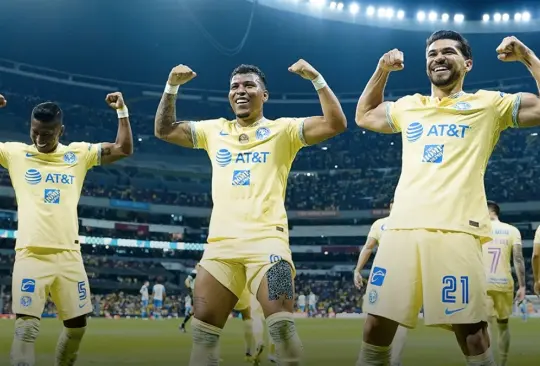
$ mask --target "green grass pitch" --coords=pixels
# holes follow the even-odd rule
[[[107,320],[94,318],[89,320],[89,326],[80,351],[78,366],[149,365],[188,365],[191,335],[178,332],[179,320],[143,321],[139,319]],[[306,366],[327,366],[354,365],[360,347],[362,319],[297,319],[298,329],[305,347]],[[465,365],[452,332],[420,326],[410,332],[404,352],[403,364],[413,366],[431,365],[444,366]],[[512,336],[509,365],[516,366],[529,366],[540,365],[540,319],[531,319],[526,323],[515,317],[510,322]],[[243,338],[241,320],[231,319],[228,323],[222,336],[221,346],[222,366],[247,365],[243,360]],[[43,320],[39,337],[36,347],[36,365],[54,365],[53,356],[57,337],[61,329],[61,323],[57,320]],[[13,321],[0,319],[0,365],[9,365],[9,352],[13,329]],[[265,356],[265,365],[270,365]]]

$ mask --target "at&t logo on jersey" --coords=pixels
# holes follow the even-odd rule
[[[372,271],[370,283],[371,284],[375,286],[382,286],[387,273],[386,269],[379,267],[374,267]]]
[[[235,170],[233,171],[232,184],[234,186],[249,186],[250,184],[250,170]]]
[[[31,279],[23,279],[21,285],[21,292],[34,293],[35,291],[35,280]]]
[[[425,145],[424,150],[422,162],[432,163],[439,164],[443,162],[444,145]]]
[[[461,139],[465,138],[467,132],[471,127],[467,125],[449,124],[435,124],[430,126],[426,135],[428,137],[453,137]],[[415,142],[419,140],[422,136],[424,132],[424,126],[419,122],[412,122],[407,128],[406,135],[408,142]]]
[[[44,192],[44,202],[48,204],[59,204],[60,202],[60,190],[58,189],[45,189]]]
[[[25,174],[25,179],[27,183],[31,185],[35,185],[40,183],[42,179],[42,175],[41,174],[38,170],[34,169],[28,169],[26,173]]]
[[[217,164],[221,167],[225,167],[232,162],[236,164],[247,164],[251,163],[256,164],[263,164],[267,162],[270,152],[240,152],[234,155],[227,149],[219,149],[216,155],[216,160]]]

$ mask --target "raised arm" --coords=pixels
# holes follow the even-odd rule
[[[309,145],[320,143],[345,131],[347,127],[347,123],[346,118],[339,101],[322,76],[314,67],[304,60],[301,59],[289,67],[289,71],[299,75],[305,79],[311,80],[318,94],[322,109],[323,116],[318,116],[306,118],[303,128],[303,135],[305,142]]]
[[[505,37],[496,50],[499,60],[506,62],[513,62],[518,61],[524,64],[532,75],[536,82],[538,88],[540,91],[540,61],[533,51],[515,37]],[[518,112],[518,121],[519,127],[531,127],[540,126],[540,96],[535,94],[522,92],[521,97],[520,106]]]
[[[368,237],[366,242],[361,251],[359,255],[357,265],[354,271],[354,282],[356,287],[360,289],[363,286],[361,272],[365,266],[378,243],[376,239],[372,237]]]
[[[109,106],[117,111],[118,119],[118,130],[116,139],[114,143],[106,143],[108,142],[101,143],[101,165],[109,164],[129,156],[133,154],[133,139],[130,124],[128,110],[121,93],[119,92],[107,94],[106,101]]]
[[[358,101],[355,118],[356,124],[360,127],[373,131],[383,133],[395,133],[387,118],[387,106],[388,102],[384,102],[384,90],[389,76],[392,71],[401,71],[404,67],[404,57],[401,51],[395,49],[388,52],[381,57],[374,73],[370,79]]]
[[[192,79],[197,75],[190,68],[184,65],[178,65],[171,70],[166,87],[158,107],[155,118],[155,136],[160,139],[183,147],[194,148],[191,128],[189,122],[176,121],[176,100],[179,87]]]

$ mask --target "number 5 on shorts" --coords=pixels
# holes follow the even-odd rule
[[[442,292],[442,303],[456,303],[456,296],[455,294],[457,290],[457,280],[455,276],[445,276],[442,280],[443,285]],[[464,305],[469,303],[469,280],[468,276],[460,276],[461,290],[461,301]]]
[[[78,282],[78,286],[79,300],[82,301],[86,299],[87,297],[87,292],[86,285],[85,281],[80,281],[82,282]]]

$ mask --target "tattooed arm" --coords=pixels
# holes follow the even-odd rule
[[[133,140],[129,117],[127,114],[127,109],[121,93],[117,92],[106,95],[106,102],[119,113],[117,137],[114,143],[101,143],[101,165],[109,164],[129,156],[133,154]],[[123,115],[121,114],[121,110],[125,110]]]
[[[190,123],[188,122],[176,122],[176,100],[179,87],[192,79],[197,75],[190,68],[184,65],[178,65],[171,70],[167,84],[167,88],[162,97],[155,117],[155,136],[160,139],[180,146],[192,148],[194,145]]]
[[[526,278],[525,275],[525,262],[523,254],[521,241],[513,245],[513,258],[514,266],[518,280],[519,287],[517,296],[519,300],[523,300],[525,293]]]

